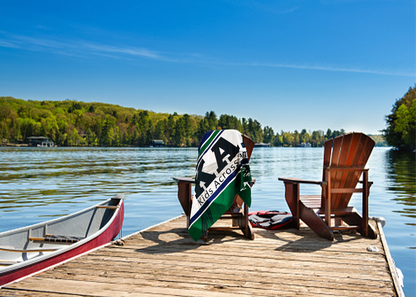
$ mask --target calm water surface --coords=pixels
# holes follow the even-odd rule
[[[178,201],[176,183],[172,180],[173,176],[193,176],[197,152],[196,148],[186,149],[164,148],[155,149],[147,148],[0,148],[0,232],[36,223],[74,212],[90,206],[119,193],[125,193],[125,219],[123,229],[124,236],[181,214],[182,210]],[[370,178],[374,183],[370,197],[370,216],[382,216],[388,221],[384,229],[390,249],[397,266],[404,272],[405,290],[406,296],[416,296],[416,168],[415,153],[401,154],[387,148],[375,148],[369,160]],[[256,182],[252,192],[253,200],[252,210],[269,210],[274,209],[288,211],[284,198],[284,184],[278,181],[277,177],[294,177],[321,180],[323,148],[255,148],[251,160],[251,170]],[[301,189],[303,194],[316,194],[320,190],[314,186],[306,186]],[[360,197],[352,197],[352,204],[360,210]]]

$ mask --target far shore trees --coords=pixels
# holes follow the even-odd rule
[[[344,130],[310,131],[304,130],[291,132],[283,131],[279,133],[267,126],[263,127],[257,119],[247,118],[239,119],[232,115],[223,114],[218,117],[214,111],[206,112],[205,116],[184,114],[180,115],[176,113],[170,114],[123,107],[117,105],[101,103],[89,103],[72,100],[56,101],[41,101],[16,99],[11,97],[0,97],[0,145],[10,143],[25,143],[30,136],[46,136],[55,142],[59,146],[109,146],[113,147],[126,146],[146,147],[154,140],[163,140],[166,146],[177,147],[195,147],[199,145],[199,141],[205,132],[215,129],[235,129],[250,137],[257,143],[268,143],[272,146],[294,147],[303,146],[321,147],[327,139],[332,138],[344,133]]]

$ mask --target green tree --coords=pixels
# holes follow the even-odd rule
[[[294,135],[291,133],[287,132],[283,132],[282,134],[283,142],[283,146],[287,146],[289,147],[293,146],[294,142]]]
[[[300,144],[300,139],[299,132],[296,130],[295,129],[293,136],[293,141],[292,146],[294,147],[298,147]]]
[[[314,131],[312,132],[311,141],[311,146],[314,147],[320,147],[324,145],[325,139],[324,132],[320,130],[318,131]]]
[[[183,118],[184,132],[184,139],[186,146],[191,146],[193,142],[194,129],[193,124],[191,118],[188,114],[184,114]]]
[[[206,113],[205,117],[208,123],[208,128],[210,129],[206,131],[206,132],[210,130],[216,130],[218,126],[218,120],[216,115],[214,111],[209,111],[211,112],[206,112]]]
[[[263,140],[263,131],[261,127],[261,124],[256,120],[249,118],[247,123],[247,127],[245,131],[244,129],[244,133],[247,135],[257,143],[262,142]]]
[[[89,128],[87,132],[86,139],[87,145],[90,146],[97,146],[98,142],[98,140],[94,132],[92,132],[90,128]]]
[[[281,131],[281,135],[280,136],[278,132],[277,132],[273,139],[273,146],[278,147],[284,146],[283,145],[283,139],[282,134],[283,136],[283,131]]]
[[[301,144],[304,143],[310,143],[311,139],[311,135],[305,130],[307,129],[302,129],[302,130],[299,136],[300,139],[299,140]]]
[[[175,126],[175,130],[173,138],[173,145],[176,146],[184,146],[185,144],[185,130],[186,132],[185,125],[185,121],[183,117],[181,117],[176,121]]]
[[[79,135],[77,129],[72,127],[72,128],[69,129],[67,139],[67,145],[72,146],[76,146],[80,144],[81,140]]]
[[[206,132],[210,131],[208,120],[205,118],[204,118],[199,121],[198,126],[196,133],[196,137],[198,140],[199,141],[203,136]]]
[[[383,133],[388,144],[397,148],[400,150],[406,150],[411,151],[416,149],[416,84],[415,87],[409,89],[407,93],[400,99],[396,100],[396,101],[392,108],[392,113],[386,116],[385,121],[386,119],[387,126]]]
[[[105,121],[104,119],[102,130],[100,143],[106,146],[112,146],[114,139],[114,128],[113,130],[114,124],[113,116],[107,115]]]
[[[219,116],[218,125],[221,129],[234,129],[240,131],[242,130],[242,126],[240,121],[236,117],[231,115],[224,114]]]
[[[267,126],[263,128],[263,142],[266,143],[271,143],[273,146],[273,142],[275,135],[274,137],[274,132],[272,128]]]
[[[175,131],[175,115],[170,114],[168,118],[167,123],[165,135],[168,140],[169,138],[168,144],[171,145],[173,144],[173,138]]]

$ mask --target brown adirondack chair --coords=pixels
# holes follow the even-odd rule
[[[248,219],[248,207],[238,195],[234,196],[234,201],[230,209],[219,219],[232,219],[232,224],[228,227],[212,227],[208,230],[224,230],[239,229],[243,232],[244,236],[250,239],[254,239],[254,233]],[[189,223],[191,212],[193,195],[192,194],[192,184],[195,184],[195,179],[187,177],[174,177],[173,179],[177,182],[178,188],[178,198],[185,214],[187,218],[187,228],[189,227]],[[250,159],[254,146],[255,142],[246,135],[242,135],[245,146],[247,151],[248,159]],[[207,240],[208,232],[203,235],[205,241]]]
[[[298,229],[301,220],[320,236],[330,240],[334,239],[333,230],[352,229],[356,230],[364,236],[371,238],[377,238],[377,234],[368,222],[368,201],[370,189],[372,182],[368,181],[368,171],[365,167],[375,143],[371,138],[362,133],[349,133],[326,141],[324,149],[323,176],[322,181],[311,181],[292,178],[278,178],[285,184],[285,197]],[[300,196],[300,184],[316,184],[322,187],[321,195],[315,196]],[[353,193],[362,193],[362,217],[355,208],[348,205]],[[359,182],[363,185],[357,187]],[[358,181],[362,175],[362,181]]]

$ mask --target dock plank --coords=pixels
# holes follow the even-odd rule
[[[209,241],[194,242],[189,236],[185,227],[185,218],[181,217],[125,238],[125,246],[110,245],[27,279],[8,285],[0,290],[0,296],[172,296],[239,296],[243,295],[268,296],[293,296],[297,295],[320,296],[397,296],[393,283],[381,240],[368,239],[351,232],[344,234],[337,233],[333,243],[318,237],[305,226],[299,230],[293,229],[272,231],[260,229],[255,230],[256,240],[247,240],[240,231],[213,231],[209,233]],[[378,252],[366,251],[369,246],[378,248]]]

